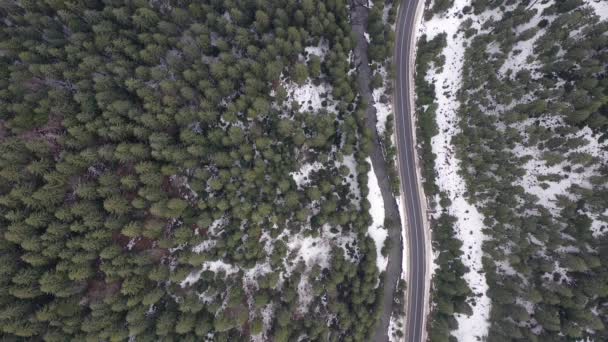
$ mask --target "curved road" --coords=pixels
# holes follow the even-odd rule
[[[426,257],[425,219],[423,211],[424,205],[421,201],[421,190],[417,173],[417,166],[414,135],[415,125],[413,121],[413,83],[415,48],[415,33],[418,4],[420,0],[402,0],[398,13],[395,52],[395,61],[397,68],[397,72],[394,103],[399,172],[401,183],[402,198],[407,220],[406,235],[408,242],[408,282],[407,280],[405,342],[422,342],[426,335],[425,331],[426,279],[427,262]]]

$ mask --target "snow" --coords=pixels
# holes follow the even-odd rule
[[[595,13],[603,20],[607,20],[608,18],[608,1],[604,0],[586,0],[585,2],[594,9]]]
[[[203,252],[207,251],[215,246],[217,242],[216,240],[205,240],[205,241],[196,246],[192,248],[192,251],[199,254]]]
[[[401,231],[402,237],[401,236],[402,246],[402,270],[401,279],[407,280],[406,276],[408,269],[408,264],[409,256],[407,248],[407,243],[404,242],[407,241],[406,233],[407,227],[407,221],[404,204],[402,200],[402,196],[396,196],[396,200],[399,212],[401,223],[401,227],[402,227]],[[432,273],[428,276],[432,278]]]
[[[385,24],[388,24],[388,20],[389,12],[392,7],[392,4],[385,3],[385,5],[383,9],[382,19]],[[394,29],[394,23],[393,26],[393,31]]]
[[[498,71],[503,76],[507,70],[512,70],[513,74],[525,68],[531,71],[534,76],[537,77],[541,75],[535,69],[540,68],[540,63],[536,61],[532,63],[527,62],[528,57],[532,55],[534,44],[539,37],[543,34],[545,30],[539,30],[533,38],[523,41],[519,41],[514,45],[513,49],[509,54],[505,62]],[[521,51],[516,54],[513,51]]]
[[[256,335],[251,335],[251,342],[261,342],[268,341],[267,333],[270,328],[272,323],[272,319],[274,315],[274,304],[268,304],[261,310],[261,314],[264,328],[260,334]]]
[[[368,43],[370,43],[371,42],[369,34],[366,32],[364,32],[364,36],[367,42]]]
[[[257,263],[254,267],[249,269],[244,273],[243,280],[244,284],[248,285],[252,285],[256,288],[258,287],[256,279],[258,277],[272,272],[272,269],[267,261],[264,263]]]
[[[202,273],[206,271],[210,271],[215,273],[224,272],[228,275],[236,273],[240,270],[238,267],[228,264],[220,260],[214,261],[208,261],[204,262],[202,267],[200,270],[191,272],[179,285],[183,288],[189,286],[195,283],[199,280]]]
[[[374,102],[374,106],[376,110],[376,115],[377,119],[376,128],[379,134],[383,134],[386,128],[386,125],[387,119],[391,114],[392,116],[392,110],[390,105],[388,104],[383,103],[379,102]],[[378,91],[377,89],[374,93]]]
[[[313,301],[313,294],[312,287],[309,280],[309,271],[313,266],[318,265],[323,269],[329,268],[330,264],[331,249],[330,240],[322,237],[303,237],[300,233],[290,237],[287,244],[288,250],[288,255],[296,253],[295,261],[292,265],[288,267],[286,276],[289,277],[291,273],[300,260],[306,264],[306,268],[302,274],[298,286],[298,310],[302,313],[307,312],[309,304]]]
[[[311,232],[310,226],[303,228],[300,233],[288,235],[281,235],[273,240],[286,239],[287,255],[284,261],[285,270],[281,274],[281,281],[292,276],[293,273],[301,262],[306,266],[301,270],[301,276],[298,286],[298,310],[303,314],[307,312],[308,308],[314,297],[310,271],[317,265],[322,269],[329,269],[333,248],[343,248],[346,254],[346,260],[353,260],[358,259],[358,253],[355,248],[354,256],[349,256],[347,252],[346,245],[355,243],[356,237],[355,233],[345,234],[339,231],[332,232],[332,226],[328,224],[324,224],[318,231],[317,235],[311,236],[305,234]]]
[[[433,82],[438,89],[446,89],[436,93],[438,134],[432,139],[432,148],[436,156],[437,183],[441,191],[445,191],[453,204],[447,211],[458,219],[455,225],[456,237],[463,242],[462,250],[464,254],[461,262],[471,270],[463,276],[469,286],[476,295],[471,317],[461,314],[455,314],[459,326],[452,334],[460,341],[473,341],[475,336],[486,336],[489,325],[490,300],[486,293],[488,289],[482,266],[482,244],[486,237],[483,233],[483,217],[476,207],[467,202],[464,196],[466,189],[464,179],[458,174],[460,162],[456,157],[451,146],[452,137],[458,133],[457,124],[457,111],[460,104],[454,95],[460,86],[465,48],[463,44],[465,40],[461,33],[457,33],[460,23],[470,16],[461,16],[463,7],[469,5],[469,0],[456,0],[445,15],[435,16],[429,21],[423,23],[420,32],[426,34],[429,40],[442,32],[447,32],[447,45],[443,52],[447,62],[439,73],[432,69],[426,76],[427,80]],[[491,16],[496,18],[497,12],[489,11],[475,17],[473,26],[479,29],[481,23]]]
[[[135,246],[136,242],[140,239],[136,238],[131,238],[128,243],[126,247],[127,247],[128,250],[133,250],[131,249]]]
[[[376,112],[377,123],[376,124],[376,129],[379,134],[383,134],[385,130],[386,126],[386,122],[389,115],[392,115],[392,103],[384,103],[382,100],[383,95],[386,94],[386,88],[387,87],[383,86],[379,88],[372,91],[372,95]],[[381,75],[383,79],[387,79],[388,76],[384,67],[378,68],[378,73]]]
[[[514,74],[525,68],[531,71],[535,77],[541,77],[540,73],[534,71],[541,66],[537,60],[532,63],[527,62],[528,57],[533,55],[533,51],[534,45],[539,38],[545,33],[546,29],[543,28],[537,31],[533,37],[524,41],[518,41],[509,53],[505,62],[498,71],[503,76],[507,70],[511,69]],[[545,2],[539,1],[535,1],[529,10],[537,9],[533,18],[528,22],[515,28],[515,33],[519,34],[530,28],[537,27],[539,23],[542,19],[547,19],[550,23],[556,16],[543,16],[542,11],[554,3],[549,1]],[[522,51],[517,54],[513,53],[517,50]]]
[[[554,269],[551,275],[552,278],[552,274],[556,273],[560,274],[561,278],[560,276],[559,282],[560,284],[564,282],[568,283],[568,284],[572,283],[570,278],[567,274],[568,270],[560,265],[558,261],[554,261]]]
[[[300,170],[296,172],[291,172],[290,174],[296,183],[299,188],[309,183],[310,180],[309,177],[312,172],[315,172],[323,168],[322,164],[318,162],[312,163],[307,163],[301,166]]]
[[[322,61],[329,50],[329,48],[328,44],[326,41],[322,40],[317,46],[307,46],[305,49],[307,56],[306,62],[310,57],[310,55],[314,55],[319,56]]]
[[[573,164],[566,159],[554,165],[548,165],[543,158],[543,154],[547,150],[539,150],[536,145],[528,146],[518,144],[512,151],[517,157],[532,156],[523,166],[526,173],[518,183],[529,193],[538,197],[538,203],[550,211],[555,217],[559,217],[561,209],[558,205],[557,200],[559,196],[564,196],[576,201],[575,195],[571,195],[569,190],[574,185],[589,189],[593,187],[589,180],[593,175],[600,175],[600,165],[581,166],[576,164],[573,169],[581,168],[581,172],[566,172],[564,168]],[[570,149],[564,158],[573,153],[584,153],[600,160],[608,160],[608,141],[599,142],[589,127],[585,127],[563,137],[568,138],[575,138],[585,140],[586,144]],[[538,121],[539,127],[550,129],[566,125],[561,117],[551,116],[539,119],[530,119],[516,124],[515,127],[523,133],[528,126],[535,125]],[[608,222],[608,217],[603,213],[585,212],[592,220],[592,232],[596,237],[606,232],[601,230],[601,226],[606,226]],[[557,181],[543,179],[539,180],[539,177],[552,174],[562,176]]]
[[[380,272],[385,271],[387,266],[388,258],[382,255],[381,251],[387,237],[388,231],[384,227],[385,212],[383,198],[379,187],[378,180],[374,172],[373,165],[368,173],[368,184],[369,192],[367,198],[370,203],[370,214],[372,217],[372,224],[368,230],[368,234],[374,241],[376,246],[377,258],[376,260],[378,268]],[[367,161],[371,165],[371,160],[368,156]]]
[[[344,253],[345,259],[352,263],[357,264],[360,257],[359,248],[356,244],[357,238],[356,233],[352,231],[347,233],[339,230],[332,230],[332,226],[327,223],[323,225],[321,235],[323,237],[327,240],[332,241],[333,245],[340,247]]]
[[[210,226],[208,232],[212,235],[216,235],[220,233],[223,229],[221,229],[225,223],[226,219],[223,217],[220,218],[215,220],[214,220]]]
[[[397,332],[401,332],[403,335],[404,329],[403,330],[404,324],[404,316],[395,317],[394,313],[390,318],[388,332],[389,342],[398,342],[402,340],[404,338],[400,338],[397,334]]]
[[[331,247],[328,240],[320,237],[303,237],[299,234],[291,237],[287,245],[290,252],[295,251],[298,253],[296,259],[304,261],[307,267],[311,267],[317,264],[324,268],[329,268],[329,258],[331,250]]]
[[[510,275],[510,276],[518,274],[516,270],[506,261],[502,260],[498,261],[495,261],[496,266],[499,271],[502,271],[503,274]]]
[[[173,185],[180,190],[180,193],[185,200],[192,201],[197,199],[199,195],[195,190],[193,190],[188,182],[188,178],[185,176],[175,175],[171,175],[169,179],[172,185]]]
[[[313,83],[309,78],[305,84],[299,85],[294,82],[289,82],[284,85],[288,95],[288,103],[295,102],[301,106],[302,110],[315,113],[322,109],[326,109],[328,111],[335,111],[335,104],[331,96],[331,86],[323,81],[318,84]],[[327,101],[327,106],[323,107],[323,101]]]

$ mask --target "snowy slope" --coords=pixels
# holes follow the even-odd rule
[[[474,205],[469,204],[464,196],[466,192],[465,181],[459,174],[460,161],[455,155],[451,140],[459,131],[457,127],[457,111],[460,104],[456,99],[455,93],[460,87],[466,40],[458,30],[462,22],[470,16],[462,16],[463,8],[470,5],[470,0],[455,0],[453,7],[440,16],[434,16],[431,20],[424,22],[417,35],[427,34],[427,41],[443,32],[447,33],[447,45],[443,52],[446,58],[446,64],[439,72],[433,68],[427,75],[427,81],[435,83],[436,92],[438,134],[432,139],[432,149],[436,156],[436,181],[440,191],[445,192],[452,203],[448,213],[458,219],[455,225],[456,237],[463,242],[462,250],[464,254],[461,262],[471,270],[463,276],[476,296],[472,304],[473,314],[469,316],[459,314],[455,315],[459,326],[452,334],[460,341],[471,341],[477,336],[486,336],[489,325],[490,300],[486,293],[488,287],[482,267],[482,244],[486,237],[482,232],[483,226],[483,216]],[[493,12],[487,12],[474,18],[473,27],[479,28],[486,18],[498,15]]]

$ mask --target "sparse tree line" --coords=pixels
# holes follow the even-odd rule
[[[367,199],[367,157],[371,144],[349,66],[348,56],[353,46],[345,1],[94,1],[17,1],[0,4],[0,154],[0,335],[4,340],[87,341],[107,340],[218,341],[246,340],[260,333],[275,341],[291,341],[304,336],[311,340],[366,341],[379,313],[375,245],[366,233],[371,221]],[[339,239],[333,239],[328,268],[296,261],[287,243],[292,236],[320,236],[327,225]],[[332,87],[320,111],[291,101],[289,83],[298,84],[327,82]],[[289,174],[307,162],[322,162],[323,166],[299,187]],[[303,308],[299,284],[307,278],[311,302]],[[308,55],[305,46],[327,45],[325,56]],[[340,162],[350,154],[358,161],[354,174]],[[361,191],[357,199],[346,179],[354,178]],[[269,271],[251,275],[247,272],[260,264],[268,266]],[[341,247],[339,237],[354,236],[353,242]],[[335,111],[326,105],[332,100],[336,104]],[[223,267],[210,267],[219,260]]]

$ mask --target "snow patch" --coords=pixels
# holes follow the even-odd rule
[[[318,237],[303,237],[299,234],[291,237],[287,244],[289,255],[295,252],[296,256],[292,265],[288,267],[286,276],[290,276],[299,261],[303,261],[307,268],[302,272],[300,280],[298,284],[298,310],[302,313],[307,312],[309,304],[313,301],[313,292],[309,277],[309,271],[313,266],[318,265],[323,269],[330,266],[331,247],[329,239]]]
[[[297,252],[296,260],[300,260],[304,261],[307,267],[311,267],[317,264],[324,268],[329,268],[329,258],[331,251],[331,247],[328,240],[320,237],[303,237],[300,235],[295,235],[287,244],[289,251],[293,251]]]
[[[197,271],[191,272],[179,285],[183,288],[189,286],[195,283],[199,280],[202,273],[206,271],[210,271],[214,273],[224,272],[228,275],[236,273],[239,271],[239,268],[233,265],[228,264],[220,260],[214,261],[208,261],[204,262],[202,268]]]
[[[404,203],[403,204],[402,196],[396,196],[395,198],[397,203],[401,224],[402,229],[401,230],[402,252],[403,257],[402,258],[402,268],[401,279],[407,280],[406,276],[408,269],[408,264],[409,256],[407,248],[407,243],[404,242],[408,240],[407,239],[406,232],[408,227],[407,220]],[[434,269],[432,267],[431,275],[428,277],[432,278],[432,274]],[[434,258],[431,259],[434,260]]]
[[[384,133],[388,116],[392,114],[392,104],[383,102],[383,97],[386,93],[386,85],[372,91],[372,97],[374,102],[374,106],[376,110],[376,129],[381,136]],[[387,73],[384,67],[380,67],[377,72],[381,75],[383,80],[388,79]]]
[[[389,321],[388,336],[389,342],[399,342],[403,340],[404,332],[404,320],[405,322],[404,316],[397,317],[393,314],[392,314]]]
[[[207,240],[192,248],[192,251],[199,254],[201,253],[209,250],[215,246],[217,242],[216,240]]]
[[[329,111],[335,111],[335,104],[331,94],[331,86],[324,82],[317,84],[313,83],[310,79],[305,84],[299,85],[294,82],[289,82],[284,85],[288,95],[288,103],[294,102],[301,106],[301,110],[310,111],[315,113],[322,109]]]
[[[608,1],[604,0],[586,0],[585,2],[594,9],[596,15],[597,15],[603,20],[607,20],[608,18]]]
[[[316,46],[308,46],[304,49],[307,55],[306,61],[308,61],[310,57],[310,55],[314,55],[319,56],[322,61],[329,50],[329,48],[328,43],[324,40],[323,40]]]
[[[371,160],[368,156],[367,160],[370,165],[372,165],[368,174],[368,184],[369,192],[367,198],[370,203],[370,214],[372,217],[372,224],[368,230],[368,235],[374,240],[376,247],[377,257],[376,261],[379,272],[385,271],[387,266],[388,261],[387,257],[383,256],[381,252],[388,234],[388,232],[384,226],[385,212],[384,203],[378,181],[371,162]]]
[[[210,234],[215,235],[222,231],[220,229],[218,232],[218,229],[222,228],[226,221],[224,217],[222,217],[222,218],[214,220],[210,226],[209,229]]]
[[[264,263],[258,263],[253,267],[245,272],[243,278],[243,282],[244,284],[258,288],[256,278],[272,272],[272,269],[267,261]]]
[[[323,168],[322,164],[318,162],[312,163],[307,163],[301,166],[300,170],[296,172],[291,172],[290,174],[296,183],[299,188],[309,183],[310,179],[309,177],[312,172],[316,172]]]

